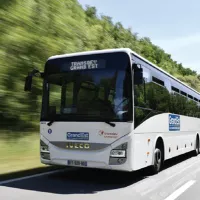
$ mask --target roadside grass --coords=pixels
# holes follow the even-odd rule
[[[39,147],[40,138],[39,133],[24,133],[23,136],[18,133],[9,133],[11,132],[4,133],[0,132],[0,175],[6,174],[8,173],[20,171],[37,168],[40,167],[46,167],[46,165],[41,164],[40,161],[40,145]]]

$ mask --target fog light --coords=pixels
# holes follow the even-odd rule
[[[124,162],[124,158],[120,158],[117,160],[119,164],[122,164]]]
[[[41,146],[41,152],[49,152],[48,146]]]
[[[47,153],[41,152],[41,158],[46,160],[50,160],[50,153]]]
[[[126,157],[126,151],[124,150],[112,150],[110,156],[113,157]]]
[[[43,152],[48,152],[49,154],[49,149],[48,145],[46,145],[41,139],[40,142],[40,151]]]

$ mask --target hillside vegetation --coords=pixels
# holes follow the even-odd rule
[[[185,68],[182,64],[172,60],[171,55],[167,53],[159,47],[153,44],[148,37],[141,38],[130,29],[125,29],[121,23],[113,23],[111,17],[102,15],[98,18],[96,8],[87,6],[85,11],[76,0],[41,0],[22,0],[18,1],[14,0],[3,0],[0,5],[0,71],[0,127],[5,128],[12,128],[21,130],[26,128],[35,127],[38,123],[40,111],[42,88],[42,81],[34,81],[34,93],[27,93],[23,91],[25,77],[32,68],[36,67],[42,71],[46,60],[52,55],[82,51],[124,47],[130,48],[165,70],[199,91],[200,91],[200,76],[189,68]]]

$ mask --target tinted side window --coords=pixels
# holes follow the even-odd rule
[[[165,112],[169,112],[170,98],[169,92],[168,91],[165,87],[159,86],[159,85],[152,82],[148,83],[146,83],[145,86],[146,96],[144,92],[144,87],[143,85],[137,86],[135,86],[135,91],[134,95],[135,99],[135,127],[136,127],[143,122],[149,118],[157,114],[159,114]],[[145,104],[145,100],[146,98],[146,102]]]
[[[145,84],[146,91],[146,95],[144,95],[144,85],[134,86],[135,92],[134,90],[135,110],[135,128],[149,118],[155,115],[168,112],[182,115],[196,117],[200,118],[200,107],[193,100],[189,100],[185,97],[179,94],[175,93],[169,93],[169,91],[164,87],[152,82]],[[145,104],[145,100],[146,98],[146,102]]]

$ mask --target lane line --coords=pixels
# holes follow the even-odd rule
[[[180,170],[176,173],[170,176],[166,179],[164,179],[160,181],[159,180],[155,186],[154,184],[154,187],[142,193],[142,196],[146,195],[146,194],[151,192],[156,189],[157,189],[157,187],[164,183],[173,178],[179,174],[180,174],[187,169],[195,165],[200,161],[198,159],[197,161],[189,165],[181,170]]]
[[[196,179],[196,175],[200,170],[200,168],[197,168],[196,170],[189,173],[178,181],[173,184],[172,185],[173,188],[175,188],[181,185],[185,182],[190,180],[192,178]]]
[[[49,175],[61,172],[74,170],[74,168],[69,168],[71,169],[62,169],[61,171],[61,169],[48,172],[41,173],[33,175],[23,177],[19,178],[11,179],[5,181],[1,181],[0,184],[0,185],[7,184],[12,182],[21,181],[27,179],[34,178],[42,176]]]
[[[191,180],[189,181],[182,186],[180,188],[175,191],[164,200],[174,200],[183,193],[196,182],[195,180]]]
[[[155,177],[149,176],[148,179],[138,181],[136,184],[132,185],[126,187],[126,189],[134,189],[138,192],[141,192],[145,190],[143,189],[147,189],[149,188],[149,185],[158,185],[155,183],[161,182],[161,183],[166,179],[157,180],[156,178],[160,176],[160,175],[164,175],[164,176],[169,178],[170,174],[177,173],[177,170],[179,174],[179,170],[185,169],[187,167],[191,165],[196,164],[195,162],[196,162],[200,161],[200,159],[198,160],[195,158],[191,158],[185,161],[181,162],[174,166],[172,165],[167,169],[166,169],[155,175]],[[151,190],[153,189],[149,189],[150,190],[147,190],[147,193]],[[145,191],[144,194],[146,194]],[[171,176],[173,176],[172,174]]]

